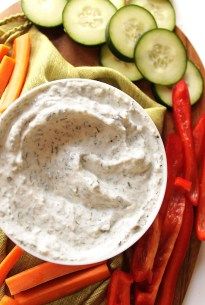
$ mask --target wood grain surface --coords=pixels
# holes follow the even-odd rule
[[[40,29],[53,43],[66,60],[75,66],[92,66],[99,65],[99,48],[95,47],[85,47],[78,44],[72,41],[64,32],[62,28],[56,29]],[[194,268],[197,257],[199,252],[200,244],[196,239],[193,232],[188,254],[187,252],[185,261],[180,273],[179,277],[175,296],[174,305],[181,305],[189,284]],[[205,71],[202,63],[196,52],[191,44],[184,34],[177,27],[176,31],[179,36],[183,42],[186,48],[188,56],[200,69],[205,81]],[[205,92],[201,99],[193,108],[193,123],[195,123],[200,114],[205,111]],[[173,126],[172,115],[171,111],[167,111],[166,117],[165,118],[163,136],[164,137],[171,131],[173,130]],[[20,12],[20,4],[15,4],[5,11],[0,14],[0,18],[1,18]],[[152,94],[151,89],[148,82],[143,80],[138,82],[137,81],[137,85],[145,92],[153,98]]]

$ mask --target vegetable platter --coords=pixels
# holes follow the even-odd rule
[[[100,64],[100,54],[101,52],[100,47],[96,46],[88,47],[78,43],[73,40],[63,31],[61,27],[55,28],[41,28],[41,30],[53,43],[65,59],[75,66],[96,66]],[[173,305],[181,305],[188,287],[194,268],[200,246],[200,242],[196,238],[194,233],[192,236],[188,252],[179,276]],[[205,82],[205,71],[200,59],[193,47],[185,35],[181,31],[180,29],[176,28],[175,32],[184,44],[188,57],[199,69]],[[197,104],[192,107],[192,112],[193,124],[195,124],[202,113],[205,112],[205,94],[204,92]],[[153,88],[148,81],[144,79],[137,80],[137,85],[147,94],[154,99],[153,91],[159,95],[161,94],[160,88]],[[166,114],[164,125],[163,136],[164,140],[173,129],[173,112],[168,110]],[[0,15],[1,18],[20,12],[20,4],[17,3],[2,13]],[[171,31],[173,26],[172,23],[166,25]],[[109,42],[113,48],[114,41]],[[151,26],[154,31],[155,26],[152,24]],[[58,24],[58,20],[56,20],[56,25]],[[120,1],[115,1],[119,3],[120,6]],[[131,56],[126,54],[127,57]]]

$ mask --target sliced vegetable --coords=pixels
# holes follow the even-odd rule
[[[200,184],[200,193],[199,204],[197,208],[196,227],[196,234],[198,239],[202,241],[205,241],[205,155],[204,153],[203,159],[202,170]]]
[[[191,189],[191,185],[193,184],[189,181],[181,177],[177,177],[175,180],[175,186],[180,187],[184,190],[189,192]]]
[[[110,283],[108,289],[107,301],[106,305],[130,305],[130,292],[131,284],[133,283],[133,279],[131,275],[120,270],[115,270],[112,275]]]
[[[11,78],[8,85],[1,98],[0,103],[0,112],[3,112],[20,94],[24,84],[26,77],[29,64],[30,56],[30,43],[29,34],[27,33],[15,39],[13,49],[14,51],[15,65]]]
[[[150,285],[146,285],[143,290],[137,289],[136,293],[135,302],[136,305],[151,305],[155,304],[155,302],[159,287],[167,264],[172,252],[182,224],[183,217],[186,201],[184,194],[180,191],[175,191],[171,199],[168,207],[167,212],[163,225],[163,229],[161,233],[160,243],[158,249],[155,259],[153,270],[153,276],[152,281]]]
[[[152,278],[152,270],[156,253],[158,248],[161,232],[161,225],[160,220],[158,215],[157,217],[149,229],[143,236],[135,245],[132,258],[131,265],[131,271],[135,282],[145,282],[143,281],[151,282]]]
[[[103,45],[101,49],[100,58],[101,64],[106,67],[108,67],[114,69],[130,79],[132,81],[136,81],[142,78],[142,76],[141,74],[134,63],[130,63],[119,60],[116,56],[112,54],[107,45]]]
[[[19,293],[28,289],[33,288],[44,283],[62,276],[65,275],[76,272],[77,271],[87,269],[92,267],[95,265],[86,265],[72,266],[60,265],[47,262],[46,262],[26,270],[6,279],[6,283],[8,287],[11,294],[12,295]]]
[[[149,283],[151,282],[153,273],[152,271],[154,262],[159,245],[162,228],[164,228],[163,224],[170,202],[170,200],[174,190],[174,183],[177,176],[182,172],[183,162],[182,146],[181,141],[178,135],[173,133],[168,135],[165,147],[167,159],[168,177],[167,181],[167,185],[164,199],[159,213],[156,219],[153,224],[144,236],[136,243],[133,254],[131,269],[135,282],[141,282],[145,281]],[[152,249],[152,251],[149,250]]]
[[[181,138],[182,143],[184,152],[185,164],[185,179],[186,179],[192,182],[192,186],[191,190],[188,195],[193,205],[197,205],[199,196],[199,188],[198,177],[197,164],[194,146],[191,117],[191,107],[189,94],[188,87],[185,81],[182,80],[176,84],[173,88],[173,93],[172,97],[173,103],[173,109],[175,124],[178,132]]]
[[[149,11],[154,17],[157,23],[157,27],[160,28],[164,28],[172,31],[175,27],[176,21],[175,11],[170,1],[166,0],[131,0],[130,2],[131,4],[135,4],[143,7]]]
[[[203,92],[203,79],[201,74],[198,68],[190,61],[188,61],[187,64],[186,71],[183,77],[187,84],[189,89],[191,105],[194,105],[200,98]],[[157,97],[159,101],[165,105],[165,106],[172,107],[172,87],[165,86],[159,85],[154,85],[153,90],[154,88],[154,93]]]
[[[4,297],[0,300],[0,305],[17,305],[17,303],[14,299],[10,297],[5,295],[6,296],[2,296]]]
[[[0,44],[0,62],[2,60],[5,55],[7,55],[10,49],[10,47],[6,45],[2,44]]]
[[[58,26],[62,24],[62,13],[65,6],[67,2],[67,0],[48,0],[50,1],[37,0],[33,1],[29,0],[21,0],[21,6],[24,13],[30,21],[31,21],[35,24],[45,27],[53,27]]]
[[[125,5],[126,0],[110,0],[117,9],[118,9]]]
[[[65,30],[70,37],[77,42],[86,45],[96,45],[104,43],[106,39],[105,36],[105,31],[110,19],[116,11],[115,7],[110,1],[106,0],[69,0],[63,12],[63,23]]]
[[[1,97],[11,77],[15,64],[15,60],[12,58],[5,55],[3,58],[1,63],[0,64],[0,95]]]
[[[183,169],[183,161],[182,146],[181,141],[178,135],[171,133],[167,138],[166,147],[165,145],[167,159],[168,175],[167,186],[165,196],[158,217],[159,217],[161,226],[159,243],[152,247],[150,252],[153,251],[156,253],[154,263],[152,269],[152,280],[148,285],[148,283],[141,289],[137,288],[135,299],[135,305],[154,305],[156,297],[165,269],[178,235],[182,222],[185,205],[185,197],[183,192],[179,189],[174,188],[174,183],[177,176],[182,173]]]
[[[167,183],[166,190],[164,198],[163,203],[159,212],[160,214],[161,219],[164,220],[166,214],[170,199],[173,193],[175,188],[174,186],[175,180],[177,176],[181,175],[183,168],[183,152],[182,145],[180,137],[176,134],[174,133],[170,133],[167,137],[165,147],[166,154],[167,160],[167,173],[168,171],[167,179]]]
[[[173,303],[174,295],[177,282],[180,269],[183,263],[189,245],[192,232],[194,215],[193,211],[193,207],[188,203],[186,205],[181,228],[172,253],[166,268],[161,285],[159,291],[157,299],[157,305],[172,305]]]
[[[135,51],[135,62],[139,70],[144,77],[150,81],[156,84],[166,85],[170,85],[175,83],[181,79],[185,72],[187,63],[186,51],[181,41],[176,34],[168,30],[164,29],[155,29],[145,33],[139,40],[136,46]]]
[[[194,144],[195,149],[196,157],[198,164],[200,164],[204,155],[205,143],[205,114],[203,114],[200,118],[195,127],[194,128],[193,132]]]
[[[17,246],[16,245],[4,259],[0,264],[0,287],[2,286],[8,274],[15,265],[19,260],[22,256],[24,252],[22,249]]]
[[[110,276],[110,272],[106,264],[104,264],[88,269],[89,270],[80,271],[73,275],[68,275],[61,278],[57,279],[20,293],[15,295],[15,299],[19,305],[42,305],[58,299],[71,294],[80,290],[90,285],[95,283],[106,279]]]
[[[118,57],[123,60],[129,61],[133,61],[134,57],[134,49],[137,42],[141,35],[146,32],[157,27],[154,17],[146,10],[144,8],[134,5],[128,5],[123,7],[116,12],[111,19],[108,27],[107,36],[107,42],[109,47],[113,53]]]

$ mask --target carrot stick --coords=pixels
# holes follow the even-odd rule
[[[0,112],[2,112],[17,98],[18,98],[22,90],[25,80],[29,63],[30,55],[30,42],[29,35],[28,33],[21,36],[20,36],[14,40],[14,46],[13,46],[15,62],[16,62],[14,70],[12,76],[6,89],[1,99],[0,104]]]
[[[105,263],[87,270],[81,271],[73,275],[68,275],[63,277],[41,285],[15,295],[15,299],[18,305],[42,305],[58,299],[71,294],[80,290],[90,285],[95,283],[107,279],[110,275],[110,271]]]
[[[3,284],[7,275],[14,266],[16,264],[23,254],[23,250],[17,246],[15,246],[5,258],[0,264],[0,287]]]
[[[0,65],[0,95],[1,97],[11,77],[15,64],[15,60],[12,58],[5,55]]]
[[[7,55],[10,49],[9,46],[2,44],[0,44],[0,62],[2,60],[5,55]]]
[[[5,295],[5,297],[4,295],[0,302],[0,305],[17,305],[17,303],[14,299],[10,297]]]
[[[68,266],[50,263],[46,262],[29,269],[15,275],[11,277],[6,279],[6,283],[10,291],[11,295],[14,295],[21,292],[37,286],[44,283],[62,276],[82,270],[90,268],[96,265],[96,264],[73,266]]]

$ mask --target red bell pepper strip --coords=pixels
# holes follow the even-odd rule
[[[179,272],[184,260],[189,245],[192,232],[194,215],[193,208],[189,202],[186,206],[183,219],[182,225],[172,253],[168,263],[166,269],[160,288],[157,299],[157,305],[172,305],[173,303],[174,296]]]
[[[133,283],[133,279],[131,275],[122,271],[118,269],[116,269],[112,274],[110,282],[108,289],[107,300],[107,305],[130,305],[130,292],[131,284]]]
[[[170,200],[166,216],[164,222],[159,245],[157,253],[155,259],[153,269],[153,276],[152,283],[144,287],[143,290],[137,289],[135,297],[135,305],[154,305],[160,284],[167,264],[172,252],[182,224],[183,216],[186,203],[186,198],[182,190],[176,190],[172,196]]]
[[[157,216],[155,220],[151,226],[145,234],[135,245],[132,259],[131,264],[131,272],[133,276],[135,282],[141,282],[148,281],[148,283],[150,283],[152,279],[152,270],[156,253],[158,248],[160,238],[161,230],[161,226],[159,218],[159,216]]]
[[[198,239],[202,241],[205,241],[205,154],[204,152],[203,160],[201,176],[200,183],[200,193],[199,204],[197,208],[196,225],[196,234]]]
[[[177,177],[175,180],[175,186],[180,187],[184,190],[188,192],[190,192],[192,183],[189,181],[181,177]]]
[[[135,281],[138,282],[148,281],[149,282],[152,276],[152,269],[156,253],[158,248],[161,231],[161,222],[165,215],[170,198],[174,188],[174,182],[176,177],[182,169],[182,158],[183,158],[181,141],[179,137],[175,133],[168,135],[165,150],[166,150],[168,171],[168,176],[166,192],[160,212],[160,216],[158,216],[153,224],[144,236],[136,243],[132,259],[131,268],[132,273]],[[152,249],[152,251],[149,250]]]
[[[189,198],[193,205],[197,205],[199,197],[199,185],[198,180],[197,165],[193,137],[191,119],[191,109],[190,98],[188,88],[186,83],[184,80],[180,80],[173,88],[172,93],[172,99],[174,118],[176,127],[181,139],[183,147],[184,152],[185,164],[185,178],[192,182],[192,188],[189,194]]]
[[[167,179],[167,183],[165,195],[160,211],[161,219],[164,219],[165,216],[167,211],[168,204],[174,190],[174,183],[177,176],[180,175],[183,169],[183,154],[182,145],[180,137],[176,134],[172,133],[167,136],[165,147],[165,148],[167,160],[167,170],[168,174]]]
[[[131,271],[133,275],[135,282],[146,282],[150,283],[152,276],[152,270],[155,258],[159,243],[161,232],[161,226],[165,215],[167,211],[167,207],[172,194],[174,189],[174,182],[176,177],[182,171],[183,159],[182,148],[181,141],[178,135],[171,133],[167,138],[165,147],[167,159],[168,175],[167,182],[167,186],[164,199],[159,214],[152,225],[142,238],[135,244],[131,264]]]
[[[205,114],[203,114],[200,118],[196,125],[195,126],[193,132],[194,143],[196,156],[198,162],[199,164],[202,160],[204,154],[205,144]]]

